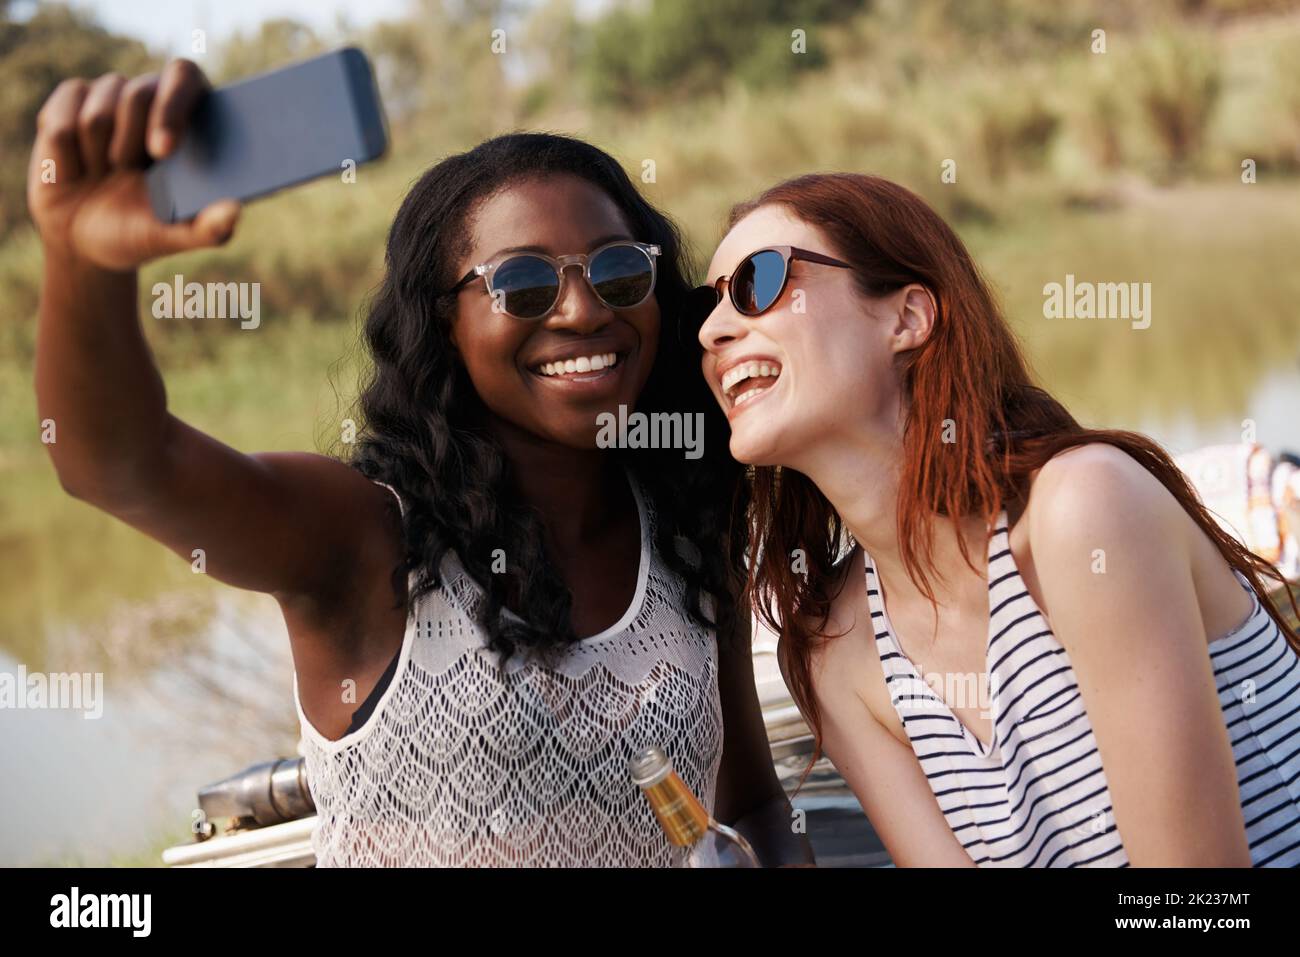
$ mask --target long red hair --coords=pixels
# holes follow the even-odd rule
[[[948,516],[956,527],[961,517],[979,515],[991,526],[1006,502],[1024,498],[1029,475],[1061,450],[1087,443],[1106,442],[1126,452],[1157,478],[1212,541],[1228,564],[1242,573],[1294,649],[1300,652],[1300,637],[1273,604],[1262,582],[1266,577],[1286,585],[1282,574],[1220,527],[1169,455],[1149,438],[1132,431],[1084,429],[1059,402],[1034,383],[1019,344],[960,237],[923,199],[900,185],[875,176],[835,173],[805,175],[780,183],[730,211],[729,228],[758,207],[778,204],[822,231],[852,268],[860,291],[875,298],[917,282],[932,292],[937,308],[931,334],[921,346],[900,355],[898,362],[908,407],[904,428],[897,521],[901,558],[911,579],[933,603],[933,516]],[[782,635],[789,688],[814,733],[814,752],[803,779],[822,753],[821,717],[811,687],[811,657],[818,644],[836,636],[824,635],[833,598],[843,583],[833,569],[848,536],[839,515],[810,479],[788,468],[752,468],[746,517],[749,532],[747,598],[766,625]],[[787,557],[802,549],[807,569],[796,570]],[[959,534],[963,558],[976,570]],[[1300,617],[1294,595],[1287,591],[1293,611]]]

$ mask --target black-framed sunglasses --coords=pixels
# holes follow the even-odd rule
[[[755,317],[772,308],[781,298],[789,279],[789,263],[793,260],[800,260],[842,268],[852,268],[849,263],[811,251],[786,245],[764,247],[745,257],[730,276],[719,277],[713,284],[697,287],[693,292],[700,314],[698,318],[700,325],[722,300],[722,283],[727,283],[729,297],[736,310],[744,316]]]
[[[574,254],[556,258],[539,252],[509,253],[474,267],[447,292],[456,293],[477,277],[483,277],[488,293],[494,298],[494,306],[514,318],[526,321],[541,321],[553,311],[562,294],[565,272],[570,265],[580,265],[585,279],[598,299],[611,309],[628,309],[640,305],[653,293],[656,277],[656,257],[661,254],[660,246],[618,239],[586,254]]]

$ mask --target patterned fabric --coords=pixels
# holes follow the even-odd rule
[[[629,777],[628,760],[649,744],[663,748],[686,784],[712,809],[724,733],[717,681],[717,645],[715,631],[698,627],[684,612],[684,582],[662,563],[653,546],[655,514],[652,504],[629,473],[641,520],[642,552],[635,597],[621,621],[569,648],[554,669],[513,656],[502,675],[472,612],[483,595],[450,552],[442,565],[444,586],[419,599],[408,623],[395,675],[363,727],[333,742],[320,734],[303,714],[295,675],[294,696],[302,731],[301,748],[320,820],[311,837],[319,866],[549,866],[646,867],[682,865],[681,852],[668,843],[643,794]]]
[[[1077,866],[1127,866],[1129,862],[1115,823],[1108,788],[1094,734],[1068,657],[1028,591],[1011,555],[1006,510],[1000,514],[988,547],[990,625],[986,656],[989,701],[980,700],[992,721],[993,738],[987,747],[963,724],[917,672],[892,633],[874,563],[865,555],[867,591],[876,643],[893,703],[948,825],[977,865],[1010,867]],[[1224,720],[1234,753],[1241,805],[1254,866],[1300,866],[1300,660],[1256,597],[1250,617],[1232,632],[1208,644]]]

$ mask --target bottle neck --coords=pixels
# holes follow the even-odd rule
[[[710,816],[704,807],[676,773],[672,771],[659,782],[642,787],[662,827],[671,843],[683,847],[688,847],[698,842],[708,831]]]

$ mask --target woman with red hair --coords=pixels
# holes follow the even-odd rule
[[[865,175],[819,173],[784,182],[734,210],[709,270],[708,317],[699,331],[706,379],[730,420],[730,452],[753,468],[748,591],[757,613],[779,633],[781,670],[816,739],[855,792],[897,864],[1019,866],[1297,866],[1300,854],[1300,640],[1269,601],[1262,580],[1279,574],[1218,527],[1167,454],[1141,434],[1083,428],[1060,403],[1034,384],[1013,334],[961,240],[923,200],[895,183]]]

